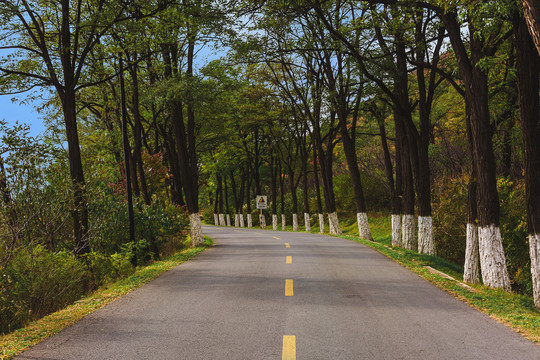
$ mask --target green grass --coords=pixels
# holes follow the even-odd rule
[[[36,344],[72,325],[87,315],[92,313],[126,294],[131,292],[154,279],[161,274],[192,258],[212,245],[212,239],[205,237],[205,246],[187,249],[169,257],[137,269],[133,275],[109,285],[102,287],[93,293],[62,310],[56,312],[30,324],[23,328],[6,335],[0,336],[0,359],[10,359]]]

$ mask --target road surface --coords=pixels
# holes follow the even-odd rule
[[[120,299],[22,354],[18,359],[227,359],[304,359],[308,360],[361,359],[371,360],[382,359],[505,359],[540,360],[540,347],[483,314],[470,308],[372,249],[350,241],[321,235],[204,226],[204,233],[215,239],[215,246],[193,259],[164,274],[145,286]]]

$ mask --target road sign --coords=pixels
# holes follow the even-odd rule
[[[257,195],[256,198],[256,205],[257,209],[267,209],[267,196],[261,195]]]

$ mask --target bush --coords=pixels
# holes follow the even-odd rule
[[[433,206],[432,210],[434,226],[434,235],[436,244],[437,254],[448,261],[461,265],[464,265],[466,234],[467,208],[467,195],[468,175],[463,175],[455,179],[443,178],[437,180],[433,187],[436,191],[433,195]]]
[[[512,281],[512,286],[514,290],[524,294],[532,296],[532,276],[530,270],[530,259],[528,241],[528,234],[526,206],[525,187],[523,179],[512,181],[506,178],[499,178],[497,184],[499,193],[500,205],[500,227],[509,275]]]
[[[62,308],[78,299],[85,293],[84,284],[87,280],[87,275],[84,264],[72,255],[64,251],[53,253],[41,246],[37,246],[33,249],[21,249],[10,263],[2,270],[0,284],[0,332],[7,332],[24,325],[29,321],[37,319]]]
[[[189,225],[189,218],[184,208],[162,202],[158,199],[154,200],[152,204],[148,206],[141,201],[135,204],[134,208],[135,218],[135,243],[129,245],[129,224],[126,204],[122,197],[110,194],[94,201],[92,205],[93,214],[97,217],[94,221],[97,225],[91,246],[95,251],[110,255],[117,253],[124,253],[128,251],[134,256],[133,263],[141,265],[149,260],[158,258],[167,239],[179,236]]]
[[[92,252],[84,255],[84,259],[88,272],[88,279],[87,290],[93,290],[104,284],[106,284],[129,275],[134,271],[134,269],[130,261],[131,257],[131,253],[121,254],[116,253],[111,255],[106,255],[96,252]]]

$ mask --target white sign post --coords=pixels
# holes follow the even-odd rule
[[[259,221],[261,228],[265,228],[265,221],[263,221],[263,210],[266,209],[267,209],[267,196],[261,195],[257,195],[256,198],[256,205],[257,209],[260,209],[260,212]]]

